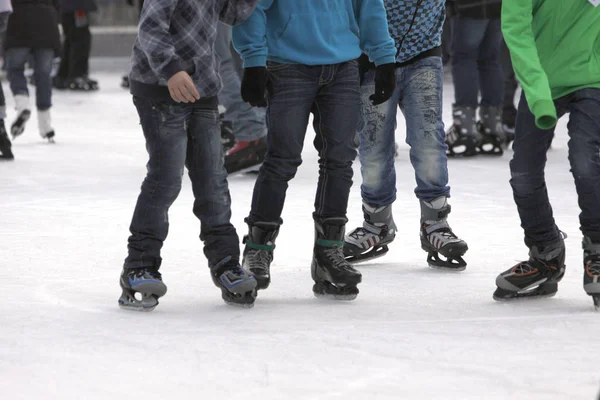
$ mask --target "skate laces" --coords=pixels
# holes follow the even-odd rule
[[[585,258],[586,259],[585,263],[586,273],[591,276],[596,276],[600,275],[600,254],[592,254]]]
[[[272,253],[268,252],[269,251],[254,249],[249,250],[250,256],[248,259],[249,261],[249,268],[254,269],[267,270],[268,266],[272,260]]]
[[[324,248],[323,252],[330,261],[334,268],[338,270],[347,271],[352,273],[356,273],[356,271],[345,259],[343,252],[343,247],[339,246],[335,246],[331,247]]]
[[[359,227],[349,234],[350,237],[356,240],[360,240],[360,238],[363,238],[367,236],[370,232],[369,232],[365,229],[361,227]]]
[[[149,277],[155,279],[161,280],[162,278],[161,274],[156,270],[151,269],[147,268],[138,268],[133,271],[132,270],[132,275],[136,277],[137,278],[143,278],[144,276]]]

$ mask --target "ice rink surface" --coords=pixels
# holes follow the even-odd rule
[[[55,93],[53,113],[57,144],[49,146],[38,137],[35,112],[25,133],[14,142],[15,162],[0,163],[0,397],[4,400],[29,399],[312,399],[319,400],[342,399],[596,399],[600,385],[600,317],[582,287],[582,256],[576,195],[568,164],[566,120],[561,120],[547,166],[547,178],[558,226],[567,233],[567,271],[555,298],[502,304],[491,300],[497,274],[527,256],[508,180],[511,150],[502,157],[449,161],[452,192],[450,222],[455,232],[469,243],[465,273],[445,273],[429,269],[419,243],[419,207],[413,192],[415,184],[400,116],[397,136],[402,148],[396,163],[398,198],[393,209],[399,233],[387,256],[360,267],[363,277],[358,300],[349,303],[329,302],[313,298],[310,266],[313,238],[312,208],[317,176],[316,152],[311,145],[314,132],[309,128],[304,154],[304,162],[290,186],[273,265],[271,288],[261,292],[253,310],[226,307],[211,281],[198,237],[199,223],[191,212],[193,198],[186,174],[182,193],[170,212],[171,230],[164,248],[162,273],[169,290],[153,313],[133,313],[118,309],[118,278],[126,252],[128,225],[145,171],[146,153],[135,110],[128,93],[118,87],[119,74],[97,74],[102,90],[93,94]],[[234,223],[243,236],[255,176],[249,175],[230,176]],[[355,181],[350,200],[348,230],[362,223],[359,166],[355,164]],[[445,84],[445,121],[450,123],[451,85]],[[7,90],[10,123],[13,117],[12,101]]]

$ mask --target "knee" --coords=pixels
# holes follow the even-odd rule
[[[288,158],[275,155],[268,153],[264,160],[262,169],[271,176],[283,181],[288,181],[294,178],[298,168],[302,163],[302,158]]]
[[[582,146],[578,149],[573,147],[569,153],[569,159],[573,176],[577,179],[584,179],[597,178],[600,173],[600,156],[598,147],[586,143],[585,147]]]

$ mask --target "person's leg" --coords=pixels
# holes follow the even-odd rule
[[[487,20],[483,20],[467,18],[454,17],[452,21],[452,72],[455,94],[455,105],[461,107],[469,107],[474,108],[478,107],[479,83],[474,77],[478,76],[478,66],[479,50],[486,32]]]
[[[56,77],[56,84],[57,88],[65,88],[65,82],[70,76],[70,71],[72,62],[71,57],[71,44],[72,38],[75,28],[75,16],[73,12],[61,13],[61,23],[64,38],[63,42],[60,65]]]
[[[51,76],[54,51],[51,49],[39,49],[33,51],[34,61],[34,77],[36,84],[36,101],[39,133],[41,137],[50,139],[56,135],[52,127],[50,111],[52,104],[52,80]]]
[[[28,86],[24,72],[25,66],[30,56],[31,52],[30,48],[11,48],[6,50],[6,60],[7,76],[11,90],[15,100],[16,109],[17,113],[17,117],[11,126],[11,134],[13,138],[23,133],[25,126],[31,115],[31,111]]]
[[[486,20],[486,28],[478,49],[478,55],[477,62],[479,82],[481,93],[481,107],[490,107],[501,108],[503,101],[503,84],[504,80],[500,58],[502,38],[500,19]]]
[[[131,235],[128,240],[128,254],[123,267],[128,268],[150,267],[158,270],[162,261],[160,251],[167,236],[169,227],[168,212],[170,207],[178,196],[180,192],[188,144],[188,137],[186,128],[191,112],[190,108],[185,105],[172,105],[152,101],[144,98],[134,97],[134,103],[137,109],[145,138],[149,159],[147,166],[147,174],[142,185],[130,226]]]
[[[14,159],[14,155],[12,152],[12,145],[7,133],[5,124],[4,120],[6,117],[6,105],[4,93],[3,89],[0,83],[0,159],[6,160],[10,160]],[[8,12],[0,13],[0,35],[5,33],[10,13]]]
[[[507,137],[507,143],[513,140],[514,134],[517,111],[515,105],[515,94],[518,87],[518,84],[512,63],[510,52],[506,44],[503,39],[501,47],[501,57],[502,69],[504,77],[504,89],[502,113],[502,120],[503,128]]]
[[[89,59],[91,48],[91,34],[89,24],[89,14],[84,12],[75,12],[75,27],[71,39],[71,58],[72,64],[69,73],[69,78],[74,79],[80,77],[87,77],[89,73]]]

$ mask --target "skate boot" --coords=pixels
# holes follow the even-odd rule
[[[466,242],[457,237],[453,232],[447,221],[447,217],[451,210],[446,197],[440,197],[430,202],[421,201],[421,228],[420,232],[421,246],[428,254],[427,262],[430,267],[437,269],[456,271],[460,271],[465,270],[467,264],[462,257],[468,249]],[[446,260],[439,258],[440,253]]]
[[[98,82],[90,79],[86,76],[77,77],[66,81],[66,88],[73,91],[86,91],[84,92],[94,91],[98,90]]]
[[[10,140],[6,131],[4,120],[0,118],[0,160],[13,160],[14,156],[11,149],[12,145]]]
[[[505,136],[505,147],[508,147],[513,140],[514,142],[515,136],[515,132],[517,112],[516,108],[513,106],[511,107],[504,107],[502,111],[502,125]]]
[[[225,155],[224,161],[226,170],[230,174],[247,171],[260,165],[264,160],[267,150],[266,136],[259,139],[252,141],[239,141],[230,149],[229,149]]]
[[[47,139],[50,143],[54,143],[55,132],[51,125],[51,118],[50,109],[41,111],[39,109],[37,114],[38,120],[39,135],[44,139]]]
[[[584,289],[588,295],[592,296],[596,310],[600,312],[600,243],[593,243],[589,237],[584,236],[583,242],[584,256]]]
[[[55,76],[52,81],[53,88],[57,89],[58,90],[64,90],[68,89],[69,83],[67,79],[57,76]]]
[[[24,132],[26,123],[31,118],[31,112],[29,104],[29,95],[15,95],[15,102],[17,114],[17,119],[12,123],[11,128],[11,134],[13,139],[20,135]]]
[[[468,157],[476,155],[481,138],[476,129],[475,120],[475,109],[471,107],[462,107],[453,105],[453,124],[446,134],[446,143],[448,147],[448,156],[453,157],[461,156]]]
[[[497,277],[496,282],[497,288],[493,295],[494,300],[501,301],[519,298],[544,297],[551,297],[556,294],[558,287],[557,285],[564,275],[565,269],[565,249],[564,242],[561,238],[560,242],[544,247],[533,245],[530,249],[529,256],[529,260],[520,262],[513,267],[502,273]]]
[[[479,150],[481,154],[492,155],[502,155],[504,151],[502,147],[505,141],[505,135],[502,127],[501,110],[499,107],[480,107],[479,112],[479,116],[480,120],[477,123],[477,128],[481,135],[482,139],[479,146]]]
[[[383,207],[374,207],[369,205],[363,201],[363,207],[364,219],[363,226],[357,228],[345,237],[344,248],[344,255],[349,263],[358,263],[378,258],[384,256],[388,251],[388,244],[394,240],[396,233],[396,226],[393,220],[392,209],[391,204]]]
[[[152,311],[158,304],[158,299],[166,294],[167,290],[166,285],[162,282],[162,278],[157,268],[151,267],[143,267],[139,268],[124,268],[120,278],[120,285],[122,289],[122,294],[118,301],[119,307],[126,310],[141,311]]]
[[[343,251],[344,241],[345,226],[347,218],[327,218],[315,223],[315,241],[311,271],[312,277],[315,282],[313,287],[313,291],[316,297],[325,297],[337,300],[354,300],[357,296],[359,292],[357,286],[362,280],[362,276],[360,272],[356,270],[345,260]]]
[[[228,256],[218,263],[210,268],[212,279],[215,285],[221,289],[222,293],[222,298],[226,304],[248,308],[253,307],[256,296],[256,289],[257,283],[254,277],[244,270],[237,261],[232,261],[232,257]]]
[[[253,275],[257,282],[257,290],[266,289],[270,284],[270,265],[273,260],[273,252],[275,248],[275,241],[279,232],[279,226],[277,223],[261,222],[251,223],[247,221],[249,228],[249,233],[242,239],[245,246],[243,253],[242,267],[251,274]]]

